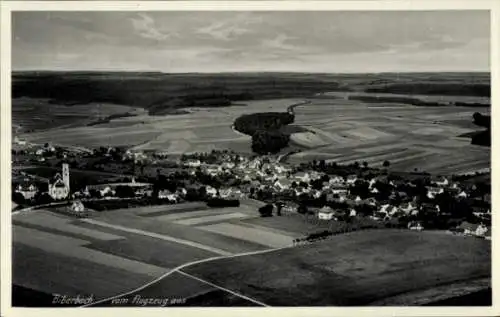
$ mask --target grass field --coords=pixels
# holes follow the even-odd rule
[[[463,239],[437,232],[418,233],[398,230],[381,230],[357,232],[336,236],[331,239],[310,245],[259,255],[229,259],[223,259],[213,262],[194,265],[184,269],[188,273],[224,287],[229,288],[270,305],[279,306],[367,305],[381,298],[389,297],[404,293],[418,291],[466,280],[490,277],[490,242],[474,239]],[[220,270],[219,267],[232,268],[228,270]]]

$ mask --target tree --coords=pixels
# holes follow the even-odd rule
[[[128,198],[135,197],[135,192],[133,188],[129,186],[117,186],[115,190],[116,196],[122,198]]]
[[[388,168],[390,166],[390,162],[387,160],[386,159],[383,163],[383,167]]]
[[[365,161],[361,164],[363,164],[363,166],[365,169],[368,168],[368,162]]]
[[[271,204],[267,204],[264,206],[259,208],[259,210],[258,210],[262,218],[263,217],[272,217],[273,205]]]
[[[306,205],[304,204],[300,204],[297,210],[298,213],[303,214],[308,214],[308,209]]]
[[[273,131],[261,130],[256,132],[252,136],[252,150],[256,153],[263,155],[270,153],[277,153],[283,148],[287,146],[289,141],[289,136],[279,131]]]

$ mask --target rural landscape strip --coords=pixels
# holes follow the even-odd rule
[[[88,307],[93,306],[114,300],[122,297],[127,296],[142,290],[154,284],[171,275],[176,272],[178,272],[182,269],[186,268],[193,265],[214,261],[216,260],[233,258],[245,256],[255,255],[268,253],[285,249],[293,247],[293,244],[288,246],[282,247],[263,250],[246,252],[242,253],[229,255],[225,256],[218,256],[190,262],[181,265],[167,272],[163,275],[137,288],[122,294],[120,294],[81,306],[82,307]]]
[[[192,275],[183,271],[179,270],[177,270],[177,272],[183,275],[196,280],[213,287],[229,293],[236,296],[254,303],[261,306],[269,307],[270,306],[266,304],[254,299],[244,295],[238,293],[226,288],[222,287],[218,285],[205,280]]]
[[[194,242],[182,239],[176,238],[155,233],[127,227],[116,225],[111,224],[104,222],[92,219],[82,219],[81,221],[96,225],[110,228],[123,231],[137,234],[159,239],[178,243],[201,249],[212,252],[216,254],[223,255],[230,255],[231,253],[226,251],[208,246]]]

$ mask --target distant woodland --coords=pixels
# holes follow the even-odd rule
[[[180,74],[170,74],[151,72],[34,72],[13,72],[12,77],[12,98],[24,97],[49,99],[54,103],[68,105],[95,103],[110,103],[147,109],[150,115],[158,115],[176,113],[176,109],[191,107],[224,107],[234,101],[300,97],[308,97],[318,93],[339,91],[350,92],[369,92],[403,94],[490,97],[490,79],[488,73],[450,73],[434,74],[418,73],[396,74],[319,74],[297,73],[237,73],[203,74],[192,73]],[[434,104],[424,104],[416,99],[407,98],[398,101],[427,106]],[[370,98],[351,96],[365,102],[381,102]]]

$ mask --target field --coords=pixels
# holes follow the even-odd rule
[[[437,232],[417,233],[388,229],[352,233],[335,237],[309,246],[293,246],[293,240],[314,232],[338,228],[343,224],[335,221],[320,221],[294,214],[278,217],[260,218],[254,203],[244,201],[239,208],[208,208],[198,203],[134,208],[93,213],[88,219],[75,219],[45,210],[13,215],[13,284],[26,292],[56,293],[90,295],[99,300],[126,293],[119,301],[105,301],[97,305],[139,305],[131,302],[134,296],[185,299],[169,305],[205,306],[216,305],[226,306],[271,305],[342,305],[363,304],[408,292],[489,276],[489,244],[481,240],[456,237]],[[375,284],[388,286],[379,293],[370,292]],[[288,290],[291,277],[300,287]],[[136,290],[146,284],[150,286]],[[453,266],[453,270],[444,271]]]
[[[12,116],[13,128],[21,133],[26,132],[33,132],[50,129],[85,125],[89,123],[93,122],[102,117],[106,117],[114,114],[118,114],[130,112],[140,114],[142,109],[126,106],[107,103],[90,103],[70,106],[49,102],[49,99],[23,97],[21,98],[16,98],[12,100]]]
[[[139,287],[183,264],[215,257],[228,256],[248,252],[259,252],[277,245],[287,246],[292,244],[292,240],[301,234],[293,233],[289,235],[268,233],[265,227],[251,228],[237,224],[241,221],[258,217],[258,213],[253,204],[244,204],[238,208],[213,209],[199,203],[187,203],[189,204],[131,208],[100,213],[96,211],[89,219],[75,219],[45,210],[13,215],[13,284],[19,287],[45,293],[84,294],[93,294],[96,300],[119,294]],[[183,292],[175,282],[170,288],[171,296],[190,297],[204,293],[208,285],[180,275],[183,280],[188,280]],[[222,227],[217,229],[217,225],[231,227],[232,231]],[[209,292],[213,291],[213,287],[208,286]],[[195,285],[201,285],[200,291]],[[234,230],[240,228],[245,231]]]
[[[223,259],[213,262],[197,264],[184,269],[187,273],[230,289],[272,306],[313,306],[336,305],[344,306],[361,305],[368,305],[383,298],[391,298],[399,295],[422,291],[440,285],[447,285],[474,279],[490,278],[490,245],[487,241],[472,239],[462,239],[458,241],[456,237],[436,232],[419,233],[395,230],[379,230],[349,233],[312,245],[245,257]],[[385,305],[390,305],[391,301],[386,301]]]
[[[20,137],[34,143],[42,143],[49,142],[62,145],[76,145],[85,147],[110,146],[128,146],[138,150],[155,150],[159,149],[174,154],[181,154],[186,152],[207,151],[214,149],[232,149],[239,152],[250,153],[250,137],[239,133],[231,128],[233,121],[240,115],[248,112],[271,111],[285,111],[288,106],[301,100],[296,99],[283,99],[281,100],[271,100],[249,101],[245,102],[245,106],[237,105],[221,108],[191,108],[187,114],[183,114],[159,116],[150,116],[146,114],[142,114],[132,117],[126,117],[115,119],[109,123],[92,126],[63,128],[56,128],[35,133],[19,134]]]
[[[326,101],[313,99],[313,103],[295,108],[296,117],[294,124],[310,130],[292,137],[292,141],[306,148],[302,152],[289,156],[290,162],[296,163],[319,159],[340,163],[366,162],[373,167],[380,167],[385,160],[389,161],[393,170],[404,171],[412,171],[416,168],[420,171],[442,174],[465,173],[490,167],[490,152],[488,148],[470,145],[470,139],[458,136],[464,133],[480,130],[470,125],[472,114],[479,109],[474,108],[446,106],[440,107],[423,107],[399,104],[366,104],[357,102],[333,99]],[[483,112],[489,112],[489,108],[481,108]]]

